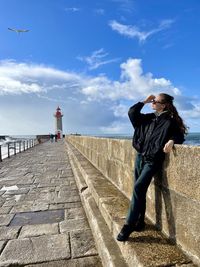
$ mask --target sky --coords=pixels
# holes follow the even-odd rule
[[[150,94],[156,95],[163,92],[174,96],[174,104],[191,132],[200,132],[200,65],[199,61],[200,57],[200,0],[194,0],[100,0],[0,0],[0,135],[24,135],[55,133],[55,122],[54,113],[59,105],[63,114],[63,134],[75,133],[96,135],[107,134],[132,134],[133,130],[127,115],[129,108],[138,101],[142,101]],[[26,29],[30,31],[18,33],[7,28],[16,29]],[[142,112],[152,112],[150,105],[145,105]]]

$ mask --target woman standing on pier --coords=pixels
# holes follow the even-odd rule
[[[117,237],[117,241],[126,241],[131,233],[134,231],[142,231],[145,226],[144,217],[145,219],[146,201],[146,194],[152,178],[161,167],[165,157],[165,153],[169,153],[175,144],[182,144],[184,141],[184,136],[187,131],[187,129],[173,104],[174,97],[164,93],[162,93],[156,96],[150,94],[143,102],[139,102],[131,107],[128,114],[131,122],[134,128],[133,145],[137,152],[135,163],[135,171],[134,169],[135,180],[132,198],[126,219],[126,222]],[[156,112],[145,114],[141,113],[141,110],[146,103],[151,103],[152,108]]]

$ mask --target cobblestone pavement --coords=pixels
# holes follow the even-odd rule
[[[97,252],[91,231],[84,212],[76,185],[74,177],[65,148],[64,141],[60,141],[56,143],[48,142],[44,143],[3,161],[0,165],[0,266],[18,266],[57,267],[68,266],[66,267],[82,266],[86,267],[93,266],[98,267],[102,266],[100,259]]]

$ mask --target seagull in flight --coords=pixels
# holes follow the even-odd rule
[[[24,29],[18,29],[12,28],[8,28],[8,30],[13,31],[19,34],[20,33],[28,32],[30,30]]]

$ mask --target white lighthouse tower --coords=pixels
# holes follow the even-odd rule
[[[60,110],[59,105],[57,109],[56,108],[56,113],[54,114],[55,120],[55,134],[57,134],[57,138],[60,139],[61,139],[63,135],[62,134],[62,130],[63,132],[62,127],[62,120],[63,114],[61,112],[61,108]]]

